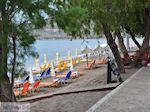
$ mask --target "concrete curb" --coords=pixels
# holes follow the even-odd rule
[[[70,91],[56,92],[48,94],[38,96],[34,97],[29,98],[31,97],[24,99],[18,101],[20,102],[28,102],[32,103],[37,101],[49,98],[60,95],[74,94],[79,93],[89,92],[104,91],[109,91],[114,89],[121,83],[113,83],[115,84],[110,84],[101,86],[94,88],[88,88],[78,89]]]

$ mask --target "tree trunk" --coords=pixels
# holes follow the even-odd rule
[[[12,99],[11,88],[11,87],[8,76],[4,74],[1,78],[4,80],[2,81],[0,81],[0,102],[11,102],[14,101],[12,102],[16,101],[14,94]]]
[[[0,61],[1,61],[0,66],[0,102],[5,102],[16,101],[15,99],[15,95],[12,99],[11,88],[11,87],[9,79],[7,75],[7,59],[8,47],[7,43],[8,44],[7,42],[9,30],[9,26],[8,22],[9,24],[8,15],[6,9],[6,1],[2,1],[3,5],[2,3],[1,9],[0,12],[1,10],[1,15],[2,21],[1,19],[2,25],[2,29],[1,33],[2,32],[0,36],[0,43],[1,51],[2,51],[0,55],[1,60]]]
[[[145,25],[147,26],[145,30],[145,37],[142,44],[141,49],[142,50],[148,50],[149,46],[149,43],[150,39],[149,41],[150,37],[150,18],[148,18],[147,23],[149,25]]]
[[[145,8],[144,11],[143,19],[144,19],[145,35],[145,37],[142,44],[141,49],[142,50],[148,50],[149,46],[150,32],[150,14],[149,9]]]
[[[116,35],[117,35],[120,49],[122,53],[127,52],[126,46],[124,44],[124,40],[119,30],[117,32],[116,30]]]
[[[12,78],[11,76],[12,80],[11,83],[12,94],[11,92],[12,96],[12,100],[14,96],[14,89],[13,91],[14,85],[13,87],[14,83],[14,77],[15,73],[16,59],[16,47],[15,38],[14,34],[12,34],[13,46],[13,53],[14,59],[13,57],[13,62],[12,67],[13,65],[12,70]]]
[[[137,46],[140,50],[141,46],[137,40],[136,39],[129,26],[128,26],[127,30],[131,36],[131,37],[133,41]]]
[[[103,31],[106,37],[108,45],[109,45],[115,58],[118,68],[120,72],[124,73],[125,71],[122,59],[121,58],[118,48],[114,40],[113,39],[111,32],[109,30],[108,26],[104,24],[102,24],[103,28]]]

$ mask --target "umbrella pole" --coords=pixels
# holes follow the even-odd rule
[[[53,75],[53,82],[55,78],[54,77]]]
[[[87,67],[88,65],[88,55],[86,53],[87,61]]]

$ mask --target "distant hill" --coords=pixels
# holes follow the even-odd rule
[[[49,23],[50,19],[47,19],[47,25],[42,29],[34,30],[33,34],[34,33],[36,35],[38,35],[38,39],[42,39],[40,40],[47,39],[71,39],[71,36],[69,36],[65,33],[64,32],[63,30],[59,30],[56,23],[55,22],[54,27],[53,29]],[[97,38],[97,36],[92,36],[92,38]]]

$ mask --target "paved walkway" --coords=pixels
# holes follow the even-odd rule
[[[150,68],[146,67],[143,67],[137,72],[122,84],[111,92],[109,93],[104,97],[100,100],[87,111],[88,112],[150,112]]]

